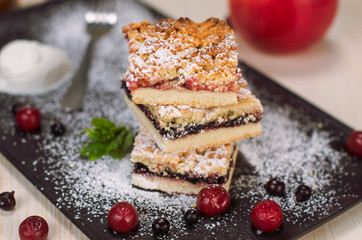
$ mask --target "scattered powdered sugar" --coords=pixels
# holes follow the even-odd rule
[[[170,106],[165,105],[161,105],[160,107],[159,105],[158,113],[161,117],[166,116],[168,116],[170,118],[177,118],[182,116],[181,113],[176,106],[168,105]]]
[[[254,139],[250,139],[239,142],[240,152],[247,161],[249,168],[253,169],[252,173],[242,174],[234,180],[234,188],[236,198],[249,198],[254,205],[259,201],[263,199],[271,199],[279,203],[284,211],[289,213],[286,220],[289,222],[300,224],[307,220],[312,220],[323,215],[329,215],[330,211],[333,206],[339,206],[335,189],[327,190],[336,180],[334,175],[341,175],[345,174],[343,167],[341,167],[340,160],[348,154],[335,150],[329,145],[334,139],[338,140],[338,136],[332,136],[327,132],[319,130],[318,127],[313,129],[309,133],[302,128],[310,128],[309,124],[316,124],[306,122],[305,127],[299,122],[291,120],[291,109],[273,108],[264,104],[264,112],[262,121],[263,129],[262,135]],[[286,184],[287,188],[285,197],[271,197],[265,193],[264,184],[275,176]],[[302,183],[311,187],[313,192],[310,200],[302,203],[298,203],[295,198],[295,190]],[[243,191],[247,185],[244,184],[250,184],[254,187],[247,191]],[[301,218],[303,214],[308,214],[307,218]]]
[[[253,205],[264,198],[273,199],[281,205],[286,217],[284,224],[305,226],[307,221],[316,221],[326,215],[334,214],[333,209],[340,206],[340,199],[345,197],[361,198],[349,193],[350,186],[347,182],[342,190],[332,188],[342,175],[358,175],[358,169],[346,172],[341,162],[347,153],[331,148],[331,142],[341,136],[331,136],[320,128],[324,123],[314,122],[309,118],[304,118],[303,109],[294,109],[288,105],[283,108],[276,106],[276,102],[267,99],[271,96],[257,88],[252,93],[261,98],[264,108],[262,136],[253,139],[243,140],[240,144],[240,154],[231,187],[232,207],[224,214],[211,218],[202,216],[199,224],[191,229],[187,227],[182,219],[183,212],[196,203],[196,197],[192,196],[145,191],[131,186],[131,170],[130,155],[119,161],[106,156],[96,161],[88,161],[80,158],[79,150],[87,141],[87,136],[78,132],[90,126],[92,117],[105,117],[117,123],[132,126],[135,131],[138,127],[138,122],[124,103],[119,81],[128,66],[127,58],[128,54],[127,44],[121,33],[121,27],[126,24],[144,19],[156,20],[148,11],[131,1],[117,1],[116,11],[121,12],[118,16],[120,21],[108,35],[97,42],[83,111],[75,113],[65,113],[60,108],[60,100],[66,89],[64,85],[55,91],[41,96],[11,96],[0,93],[0,144],[8,146],[11,153],[24,152],[23,158],[19,159],[19,164],[25,166],[29,172],[42,181],[46,181],[55,188],[46,190],[56,196],[58,208],[67,212],[83,225],[88,226],[89,232],[94,228],[109,232],[106,215],[113,204],[119,201],[127,201],[136,206],[140,214],[140,227],[128,238],[137,239],[150,239],[152,235],[151,225],[154,218],[164,216],[171,221],[170,237],[176,239],[193,239],[199,233],[205,233],[205,238],[226,238],[242,232],[245,228],[250,231],[250,212]],[[85,1],[64,1],[55,8],[48,8],[39,16],[25,16],[24,28],[30,32],[30,37],[66,50],[76,67],[79,63],[88,39],[82,19],[87,9]],[[41,131],[34,133],[24,133],[16,129],[10,107],[16,102],[30,103],[38,107],[43,115]],[[278,177],[286,183],[287,195],[282,198],[267,196],[263,186],[271,177]],[[296,203],[294,192],[297,186],[302,183],[311,186],[314,191],[309,201]],[[51,135],[50,128],[54,118],[64,123],[67,129],[65,136],[56,138]],[[43,156],[34,159],[32,152]],[[38,188],[45,192],[46,185]],[[5,31],[0,25],[0,33]],[[8,35],[15,39],[17,35]]]

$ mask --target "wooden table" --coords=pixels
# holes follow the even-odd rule
[[[313,47],[307,50],[297,54],[280,56],[264,54],[255,50],[239,39],[239,58],[246,62],[338,119],[355,129],[362,129],[362,29],[359,25],[362,21],[362,2],[358,0],[345,0],[340,2],[337,18],[324,40]],[[15,211],[0,211],[0,239],[18,239],[18,227],[22,220],[31,215],[40,215],[47,219],[50,229],[48,239],[58,240],[88,239],[56,208],[18,171],[0,154],[0,192],[14,190],[16,194],[17,206]],[[198,21],[212,16],[222,18],[227,16],[227,1],[215,0],[181,1],[171,0],[143,0],[173,17],[187,16]],[[353,239],[361,239],[362,233],[362,205],[361,203],[340,216],[303,237],[301,239],[329,240],[338,239],[348,240]]]

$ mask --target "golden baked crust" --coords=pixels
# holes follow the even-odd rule
[[[233,127],[222,127],[214,129],[207,131],[203,131],[199,133],[187,135],[179,138],[173,139],[166,138],[162,137],[151,121],[146,116],[143,111],[141,111],[139,107],[126,97],[124,99],[126,103],[135,115],[139,121],[153,136],[153,138],[157,145],[162,151],[167,152],[175,152],[192,150],[200,148],[216,146],[224,144],[241,140],[245,138],[250,138],[255,137],[261,135],[262,127],[260,122],[254,123],[249,123],[244,125]]]
[[[182,88],[194,90],[202,90],[222,92],[238,92],[240,85],[246,88],[246,82],[241,79],[240,70],[236,67],[238,66],[235,38],[234,33],[224,21],[215,18],[211,18],[201,23],[196,23],[187,18],[180,18],[177,20],[167,18],[152,24],[148,21],[133,23],[123,27],[123,32],[129,42],[129,60],[130,66],[126,75],[127,87],[132,91],[140,87],[157,87],[162,90]]]
[[[198,91],[187,90],[182,90],[182,91],[174,89],[166,90],[160,90],[153,88],[147,87],[141,87],[131,92],[132,101],[138,104],[173,105],[186,105],[194,107],[209,107],[224,106],[237,103],[237,93],[233,92],[214,92],[202,90]]]
[[[160,176],[153,174],[144,173],[140,173],[132,172],[132,184],[137,187],[149,190],[154,190],[166,192],[171,193],[196,194],[203,188],[209,185],[208,183],[200,181],[198,182],[192,182],[184,179],[165,176]],[[237,155],[238,151],[235,149],[233,156],[233,163],[229,170],[229,174],[226,182],[219,184],[223,187],[229,192],[230,185],[235,168],[235,164],[237,159]]]
[[[145,105],[155,118],[161,128],[167,128],[172,127],[177,128],[181,128],[190,124],[190,123],[197,124],[206,124],[214,121],[218,121],[220,123],[227,121],[233,120],[241,116],[257,112],[262,113],[263,109],[261,104],[259,100],[247,90],[243,89],[243,94],[239,94],[238,103],[225,106],[205,108],[193,107],[186,105],[151,105],[147,104]]]
[[[135,139],[134,148],[131,154],[131,163],[141,163],[147,167],[150,172],[167,176],[167,172],[177,174],[186,175],[190,178],[198,178],[219,177],[226,176],[230,167],[230,164],[234,150],[235,143],[231,143],[209,148],[202,148],[191,151],[184,151],[173,153],[168,153],[164,152],[158,147],[151,134],[147,132],[145,128],[141,126],[139,133]]]

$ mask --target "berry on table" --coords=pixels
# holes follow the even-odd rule
[[[19,236],[21,240],[44,240],[47,238],[49,230],[48,224],[47,224],[46,220],[39,216],[31,216],[27,218],[20,224],[19,229]]]
[[[154,232],[158,235],[167,234],[170,228],[170,224],[168,220],[165,218],[157,218],[153,221],[152,226],[152,228]]]
[[[285,183],[275,178],[274,178],[270,180],[264,186],[268,194],[272,196],[284,196],[285,194]]]
[[[132,231],[136,226],[138,222],[138,213],[136,209],[130,204],[126,202],[119,202],[114,205],[113,205],[108,214],[107,218],[109,227],[115,231],[121,233],[126,233]]]
[[[297,189],[295,195],[296,193],[296,197],[297,201],[304,201],[309,199],[311,195],[311,189],[310,187],[303,184],[301,185],[299,185]]]
[[[64,125],[60,122],[58,120],[54,120],[53,124],[51,126],[51,130],[52,134],[56,137],[58,136],[62,136],[65,133],[66,129]]]
[[[196,224],[198,222],[199,216],[199,212],[195,209],[190,209],[186,211],[184,215],[184,219],[188,225],[189,224],[192,225],[192,224]]]
[[[0,194],[0,208],[4,210],[10,210],[14,208],[16,204],[15,198],[14,195],[15,192],[13,191],[11,192],[4,192]]]
[[[281,207],[275,202],[271,200],[265,200],[260,202],[254,206],[251,213],[251,217],[252,223],[255,228],[264,232],[272,232],[279,228],[282,225],[283,221],[283,213]]]
[[[347,140],[346,145],[348,152],[349,152],[357,156],[362,158],[362,131],[353,131],[349,136]]]
[[[41,123],[41,115],[40,111],[36,108],[32,107],[21,107],[16,113],[15,117],[16,123],[21,130],[28,131],[32,131],[36,130],[40,127]]]
[[[224,212],[229,208],[230,204],[230,197],[228,193],[222,186],[218,185],[210,185],[200,190],[197,197],[197,207],[200,212],[208,216],[214,216]]]
[[[17,112],[20,108],[24,107],[24,104],[19,102],[15,103],[12,107],[12,113],[14,117],[15,117],[15,116]]]

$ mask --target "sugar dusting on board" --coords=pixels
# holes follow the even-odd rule
[[[262,193],[262,199],[271,199],[280,204],[283,210],[291,213],[286,220],[295,223],[302,224],[301,213],[308,213],[308,218],[314,219],[315,215],[328,215],[331,208],[335,203],[338,207],[338,202],[335,202],[336,192],[332,190],[326,192],[325,187],[329,186],[334,179],[335,174],[344,175],[344,169],[340,167],[339,160],[345,154],[332,149],[330,143],[334,138],[327,133],[314,128],[308,136],[305,131],[300,130],[301,127],[310,128],[307,122],[306,126],[302,126],[297,122],[289,119],[291,109],[274,109],[267,106],[265,112],[263,123],[263,132],[261,137],[240,143],[240,151],[254,170],[253,174],[249,175],[242,175],[238,178],[234,180],[234,185],[237,190],[236,198],[250,198],[255,205],[260,199],[260,193]],[[272,197],[268,195],[264,189],[264,184],[271,179],[276,177],[283,181],[287,185],[286,193],[286,197]],[[300,184],[306,184],[312,188],[313,194],[309,201],[298,203],[295,196],[295,191]],[[242,191],[245,183],[252,183],[255,187],[247,192]],[[252,198],[259,195],[259,197]]]
[[[56,91],[40,97],[11,96],[0,94],[1,104],[7,108],[0,108],[1,142],[11,141],[12,147],[20,149],[31,141],[36,143],[35,153],[45,152],[45,156],[38,158],[26,158],[20,162],[34,174],[39,173],[39,177],[55,186],[54,193],[57,199],[57,207],[61,209],[68,208],[75,212],[75,218],[85,225],[102,225],[102,231],[108,231],[106,215],[113,204],[119,201],[128,201],[136,207],[140,214],[140,227],[129,238],[152,238],[151,224],[154,218],[164,216],[171,221],[171,237],[177,239],[193,238],[197,232],[207,232],[206,238],[227,236],[249,223],[251,208],[258,201],[268,198],[277,201],[282,207],[287,217],[284,223],[304,226],[305,221],[316,220],[326,215],[332,214],[332,208],[339,205],[339,197],[360,197],[348,194],[348,184],[342,189],[329,189],[336,180],[333,176],[346,174],[340,162],[346,154],[333,149],[329,144],[340,136],[330,136],[309,119],[302,121],[293,120],[293,115],[303,119],[303,111],[287,106],[281,108],[275,105],[269,94],[258,89],[253,89],[253,93],[260,97],[265,111],[262,122],[263,128],[262,136],[240,142],[240,157],[231,188],[232,206],[224,215],[212,218],[202,217],[200,223],[190,230],[186,227],[182,218],[183,212],[196,203],[196,197],[190,196],[146,191],[132,187],[130,155],[119,161],[108,157],[92,162],[79,158],[79,150],[87,140],[85,135],[79,134],[81,130],[90,126],[92,117],[105,117],[117,123],[132,126],[136,131],[138,123],[123,101],[119,80],[127,68],[127,44],[121,33],[121,27],[131,22],[145,19],[156,20],[149,12],[131,1],[118,1],[117,9],[128,9],[119,15],[119,23],[110,33],[109,37],[102,39],[98,42],[91,70],[84,111],[72,114],[61,111],[59,102],[67,87],[63,86]],[[66,50],[76,67],[79,62],[88,38],[81,20],[86,10],[82,2],[67,1],[54,11],[43,13],[49,16],[44,26],[36,20],[28,26],[37,26],[37,30],[30,27],[36,36],[39,29],[45,29],[41,41]],[[18,101],[36,105],[44,115],[41,132],[31,134],[19,132],[12,121],[11,106]],[[283,198],[267,196],[263,186],[271,177],[278,177],[287,184],[287,196]],[[311,199],[302,203],[296,203],[294,192],[300,182],[310,186],[314,189]],[[66,125],[67,131],[65,136],[54,138],[49,131],[54,117]],[[19,134],[21,140],[14,140]],[[350,171],[348,174],[358,174]]]

